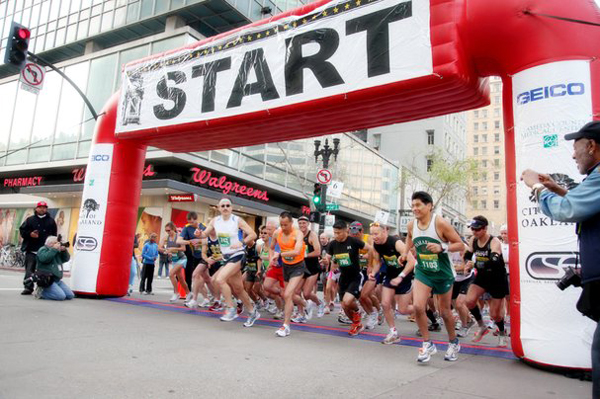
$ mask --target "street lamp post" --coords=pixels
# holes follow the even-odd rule
[[[321,144],[321,140],[315,140],[314,143],[315,149],[314,153],[315,159],[315,163],[318,163],[319,157],[321,155],[323,162],[323,168],[328,170],[330,158],[333,154],[334,158],[334,161],[337,161],[337,155],[339,154],[339,150],[340,138],[333,138],[333,148],[329,146],[328,139],[325,139],[325,143],[322,149],[320,149]],[[321,196],[323,203],[327,206],[327,184],[320,184],[321,188]],[[320,219],[320,230],[324,230],[324,220],[325,214]]]

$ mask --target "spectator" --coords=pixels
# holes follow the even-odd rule
[[[37,270],[47,272],[52,274],[54,278],[53,282],[49,287],[43,288],[38,286],[35,297],[43,299],[60,301],[73,299],[74,295],[70,288],[62,281],[63,273],[62,264],[70,260],[70,255],[65,246],[61,245],[56,236],[48,236],[44,244],[37,252]]]
[[[142,252],[142,260],[143,264],[141,277],[140,282],[140,293],[152,294],[152,284],[154,272],[155,263],[158,256],[158,246],[156,242],[157,238],[157,233],[151,233],[149,241],[145,243]]]
[[[576,231],[578,235],[581,268],[580,277],[572,276],[567,280],[567,286],[574,283],[582,285],[583,291],[577,305],[577,310],[597,323],[600,323],[600,248],[598,244],[600,240],[600,121],[594,121],[586,124],[579,131],[565,135],[565,140],[574,140],[573,149],[573,157],[580,173],[588,175],[583,182],[573,189],[569,190],[557,184],[550,176],[538,173],[532,170],[525,170],[521,177],[525,184],[532,189],[533,195],[538,199],[540,210],[553,220],[577,223]],[[600,398],[600,324],[597,324],[592,343],[592,364],[593,398]]]
[[[57,236],[57,226],[54,220],[47,212],[48,207],[46,202],[41,201],[36,204],[35,214],[27,218],[20,227],[20,234],[23,239],[22,250],[25,254],[25,266],[24,289],[20,295],[31,295],[35,286],[29,277],[35,272],[37,261],[37,252],[44,244],[49,236]]]
[[[135,251],[139,246],[139,241],[140,233],[134,234],[134,240],[132,253],[132,257],[130,265],[130,273],[128,295],[129,297],[133,291],[133,286],[134,280],[136,275],[139,275],[138,268],[139,268],[136,257]]]

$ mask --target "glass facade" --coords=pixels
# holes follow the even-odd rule
[[[12,20],[31,29],[32,37],[30,44],[30,52],[39,53],[100,34],[167,13],[175,12],[179,9],[200,3],[204,0],[1,0],[0,5],[0,29],[2,39],[0,43],[0,52],[3,54]],[[250,21],[262,19],[265,15],[260,12],[263,7],[270,7],[273,14],[297,7],[307,2],[303,0],[225,0],[229,5],[237,9]]]
[[[16,76],[0,79],[0,96],[4,105],[0,109],[0,172],[28,165],[32,167],[47,168],[66,164],[84,164],[88,156],[95,123],[83,101],[70,84],[53,71],[46,73],[43,89],[37,96],[21,89]],[[12,18],[36,29],[34,51],[58,45],[68,40],[78,40],[80,29],[85,29],[87,36],[104,29],[115,29],[116,25],[166,12],[176,7],[182,7],[195,1],[156,0],[127,1],[123,0],[102,1],[96,0],[0,1],[0,25],[5,33]],[[230,174],[274,186],[308,202],[312,196],[317,170],[321,165],[316,163],[314,157],[314,138],[238,148],[190,153],[201,162],[209,162],[227,170]],[[398,167],[352,135],[340,134],[327,137],[330,141],[335,137],[340,138],[340,151],[337,161],[331,160],[330,164],[334,179],[345,183],[341,199],[329,199],[354,213],[371,219],[379,209],[396,213],[397,196]],[[160,40],[141,40],[69,60],[58,65],[87,96],[97,112],[119,87],[121,66],[133,60],[178,47],[196,40],[192,35],[179,32],[170,37],[160,36]],[[299,5],[298,0],[293,2],[279,1],[269,6],[274,10]],[[231,0],[238,6],[244,2],[251,11],[253,0]],[[324,143],[326,137],[319,138]]]

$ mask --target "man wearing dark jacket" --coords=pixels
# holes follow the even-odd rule
[[[25,268],[24,289],[21,294],[24,295],[31,295],[33,291],[34,287],[33,283],[27,279],[36,271],[37,257],[37,252],[45,243],[46,239],[50,236],[57,236],[57,227],[55,221],[47,212],[48,207],[46,202],[41,201],[37,203],[35,210],[35,214],[26,219],[20,227],[20,234],[23,239],[22,250],[25,254]]]

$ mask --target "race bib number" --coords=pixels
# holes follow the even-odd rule
[[[218,239],[220,246],[224,247],[228,247],[231,246],[231,237],[227,234],[221,233],[219,234],[218,235]]]
[[[291,262],[295,260],[295,257],[291,256],[287,256],[283,257],[284,260],[288,262]]]
[[[437,254],[418,254],[420,262],[419,263],[422,267],[425,270],[433,272],[436,272],[440,270],[439,263],[439,259]]]
[[[257,263],[253,262],[249,263],[247,263],[247,269],[250,271],[256,271],[257,269]]]
[[[395,255],[391,255],[393,256],[383,256],[385,262],[388,267],[398,268],[400,267],[397,256]]]
[[[350,257],[348,253],[344,253],[342,254],[338,254],[334,255],[335,260],[337,264],[341,267],[345,267],[353,265],[352,264]]]

